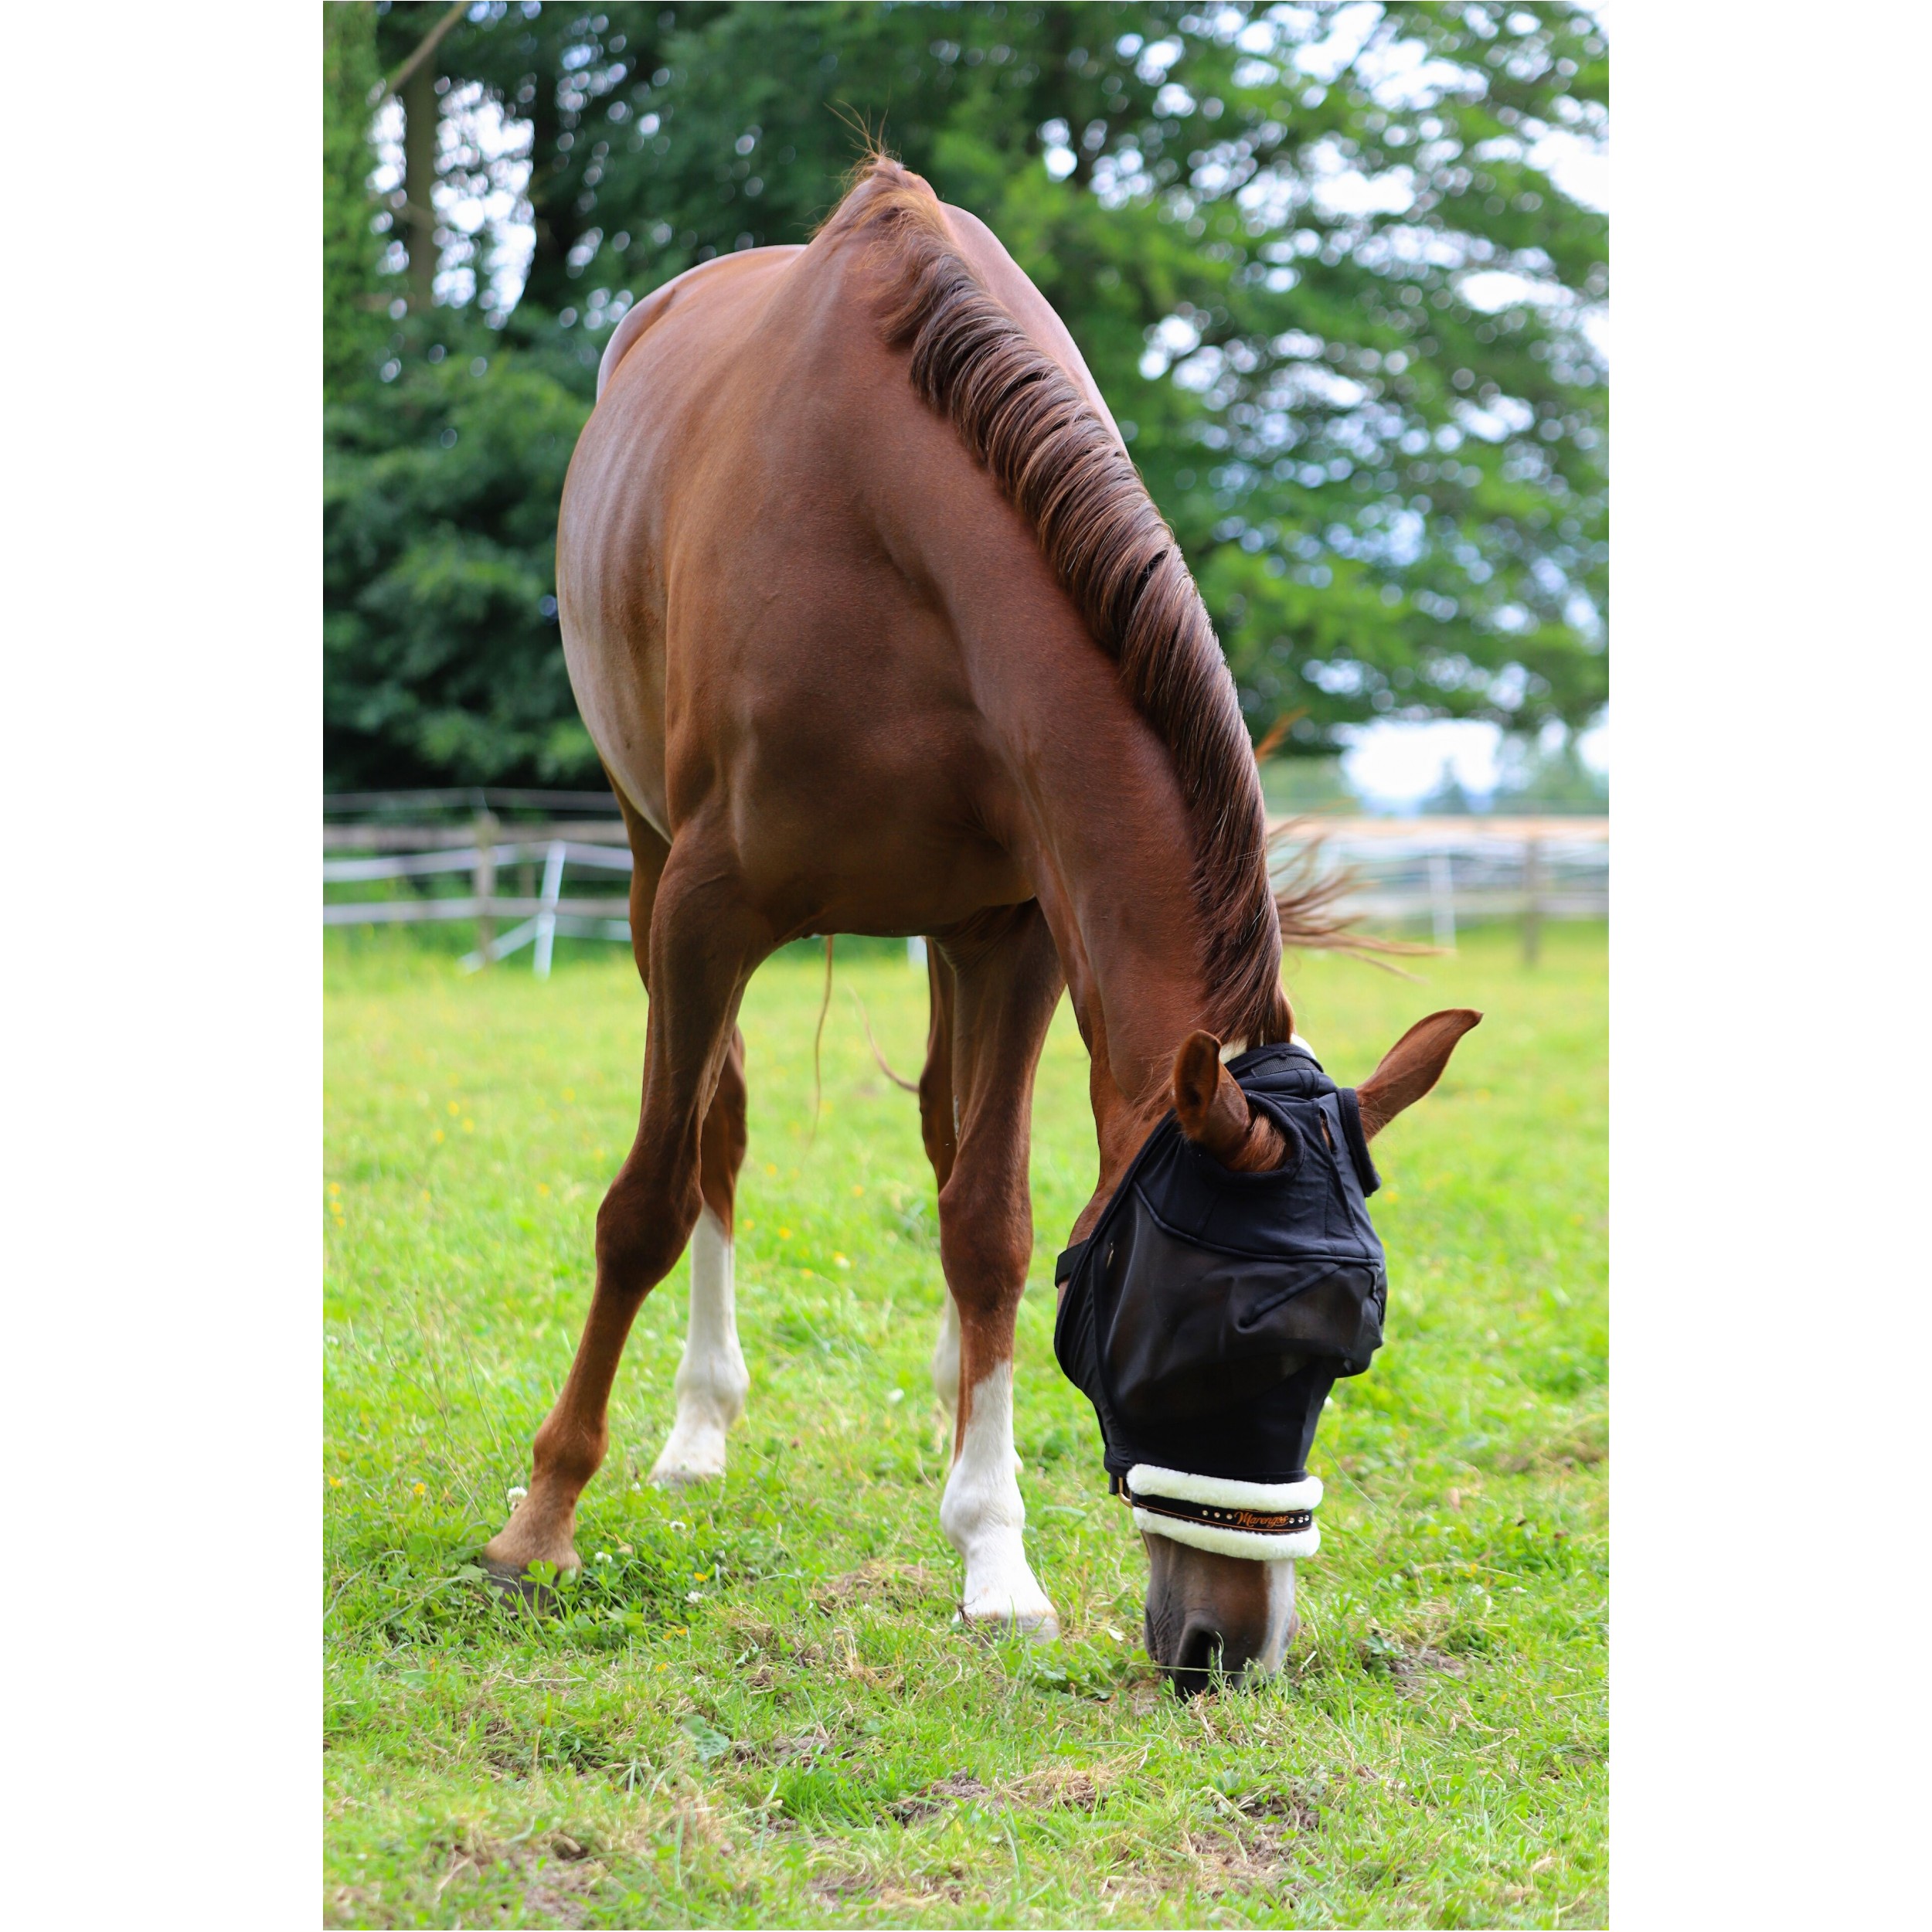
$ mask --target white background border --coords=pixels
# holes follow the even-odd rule
[[[1923,136],[1932,8],[1618,4],[1614,10],[1617,900],[1614,940],[1614,1880],[1625,1925],[1862,1923],[1923,1906],[1923,1006],[1917,946],[1928,866]],[[319,784],[318,35],[313,7],[19,9],[3,662],[11,904],[4,968],[13,1909],[68,1923],[112,1900],[164,1923],[307,1925],[317,1916],[319,984],[312,851]],[[226,842],[199,883],[175,855]]]

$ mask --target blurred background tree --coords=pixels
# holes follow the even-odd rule
[[[1552,179],[1552,149],[1607,134],[1607,46],[1594,14],[1577,5],[746,4],[386,5],[353,0],[325,9],[326,764],[332,785],[596,781],[597,763],[572,706],[556,639],[552,577],[556,500],[607,331],[636,298],[693,264],[734,249],[808,239],[869,132],[995,230],[1070,327],[1201,583],[1257,733],[1293,711],[1286,752],[1332,757],[1346,727],[1381,718],[1475,717],[1520,735],[1586,724],[1606,699],[1606,367],[1589,330],[1607,298],[1607,220]]]

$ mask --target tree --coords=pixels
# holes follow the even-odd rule
[[[1381,716],[1482,716],[1515,732],[1587,723],[1605,696],[1605,369],[1586,325],[1607,292],[1604,218],[1563,194],[1543,163],[1553,138],[1600,137],[1607,111],[1607,46],[1593,15],[1577,5],[1194,8],[1173,4],[877,5],[473,5],[434,49],[445,138],[409,151],[439,152],[445,194],[503,184],[468,132],[490,107],[527,122],[530,262],[515,301],[493,307],[480,242],[444,223],[444,259],[476,270],[476,298],[396,333],[396,396],[436,342],[491,325],[485,406],[501,372],[539,371],[586,410],[597,348],[631,301],[692,263],[734,248],[808,238],[868,131],[993,227],[1069,323],[1199,578],[1256,728],[1298,709],[1286,749],[1330,754],[1342,726]],[[495,777],[577,775],[563,750],[577,737],[413,731],[406,679],[389,678],[377,724],[332,735],[331,770]],[[416,648],[405,600],[389,633],[352,568],[341,594],[362,601],[361,663],[399,664]],[[379,8],[376,40],[392,74],[445,14],[428,5]],[[529,488],[556,498],[547,460],[533,450]],[[478,764],[491,742],[512,764]],[[362,669],[331,687],[353,698]],[[532,658],[529,689],[550,689]]]
[[[327,6],[324,10],[323,287],[324,380],[325,394],[340,394],[372,370],[386,332],[377,318],[379,243],[371,226],[368,132],[372,92],[379,82],[373,9],[365,3]]]

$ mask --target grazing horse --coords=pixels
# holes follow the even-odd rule
[[[1332,937],[1317,892],[1277,906],[1257,767],[1230,675],[1192,580],[1067,330],[988,229],[886,157],[874,156],[809,245],[754,249],[696,267],[635,305],[612,335],[563,495],[557,554],[559,617],[575,697],[621,804],[634,856],[631,930],[649,1004],[640,1124],[597,1218],[595,1294],[566,1383],[536,1435],[529,1486],[483,1559],[506,1586],[539,1561],[573,1570],[576,1502],[606,1454],[607,1399],[641,1301],[692,1243],[691,1312],[673,1427],[651,1474],[662,1484],[717,1477],[749,1384],[734,1326],[732,1221],[747,1106],[740,999],[756,966],[786,941],[820,932],[927,936],[932,1020],[918,1100],[936,1180],[946,1302],[934,1376],[956,1420],[940,1523],[964,1563],[961,1609],[968,1622],[1056,1633],[1056,1614],[1026,1560],[1012,1437],[1015,1322],[1034,1245],[1027,1175],[1032,1083],[1051,1015],[1067,989],[1088,1051],[1100,1176],[1073,1236],[1085,1236],[1154,1127],[1173,1109],[1185,1134],[1236,1170],[1281,1161],[1281,1136],[1226,1073],[1233,1054],[1291,1036],[1281,944]],[[1182,1633],[1206,1634],[1226,1670],[1274,1668],[1291,1627],[1293,1570],[1151,1537],[1148,1634],[1155,1662],[1179,1671]],[[1376,1124],[1434,1082],[1459,1028],[1423,1026],[1397,1046],[1361,1094],[1364,1123]]]

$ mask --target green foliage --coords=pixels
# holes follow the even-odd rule
[[[781,957],[760,969],[744,1000],[750,1134],[736,1216],[739,1323],[753,1384],[723,1481],[675,1494],[641,1482],[669,1429],[689,1295],[684,1264],[641,1308],[614,1392],[610,1453],[580,1512],[583,1573],[543,1616],[494,1600],[469,1561],[528,1474],[529,1439],[561,1382],[587,1305],[596,1208],[634,1132],[647,1006],[622,947],[566,944],[547,983],[517,966],[465,979],[449,956],[399,932],[331,935],[325,954],[325,1918],[332,1924],[1600,1925],[1604,1923],[1607,1651],[1605,961],[1602,930],[1560,926],[1529,971],[1506,930],[1467,935],[1457,955],[1417,962],[1423,985],[1323,956],[1291,967],[1298,1022],[1339,1079],[1359,1080],[1421,1011],[1464,1003],[1488,1012],[1434,1092],[1378,1140],[1377,1223],[1390,1251],[1389,1344],[1325,1412],[1314,1459],[1326,1486],[1321,1554],[1298,1569],[1299,1633],[1274,1685],[1182,1706],[1156,1680],[1140,1642],[1145,1556],[1102,1473],[1093,1413],[1053,1359],[1053,1259],[1094,1179],[1087,1056],[1064,1007],[1049,1037],[1033,1101],[1034,1264],[1018,1321],[1015,1421],[1029,1554],[1063,1620],[1058,1645],[985,1641],[953,1623],[961,1570],[937,1523],[952,1439],[927,1368],[943,1292],[915,1103],[880,1076],[846,991],[859,993],[888,1059],[913,1066],[925,1036],[925,981],[899,957],[845,961],[823,1040],[823,1111],[811,1128],[821,961]]]
[[[513,315],[474,304],[519,347],[539,348],[582,409],[600,340],[633,300],[692,264],[737,247],[803,240],[831,205],[867,129],[994,228],[1070,325],[1197,574],[1257,728],[1298,708],[1291,753],[1332,752],[1339,727],[1378,717],[1481,716],[1517,731],[1588,720],[1605,697],[1606,371],[1582,324],[1607,292],[1605,219],[1560,192],[1536,158],[1551,130],[1600,133],[1607,107],[1607,46],[1591,12],[1573,4],[1192,9],[1182,4],[863,5],[496,6],[473,12],[436,49],[451,100],[485,96],[531,124],[533,259]],[[341,778],[581,777],[595,771],[582,740],[412,720],[404,678],[386,677],[383,701],[357,707],[363,662],[400,662],[415,640],[366,616],[356,664],[332,682],[329,770]],[[443,9],[393,5],[376,23],[384,66],[393,73]],[[391,345],[402,366],[455,328],[439,310],[437,330]],[[518,658],[532,705],[552,689],[532,658]],[[446,178],[490,179],[478,155],[454,155]],[[449,254],[483,267],[481,245],[451,233]],[[452,616],[481,658],[499,648]],[[381,722],[338,730],[342,704]],[[527,480],[533,498],[550,487],[541,461]],[[554,652],[554,631],[517,647]]]
[[[327,767],[337,783],[432,783],[445,774],[477,784],[523,778],[565,784],[597,774],[595,757],[575,709],[559,643],[553,593],[556,504],[589,403],[562,352],[515,346],[458,312],[440,310],[408,323],[394,378],[331,409],[325,485],[325,695]]]
[[[380,79],[376,62],[374,9],[364,0],[343,0],[324,7],[323,267],[324,384],[328,395],[351,388],[372,372],[386,332],[378,315],[379,244],[372,229],[367,179],[371,164],[367,135],[372,112],[371,94]]]

